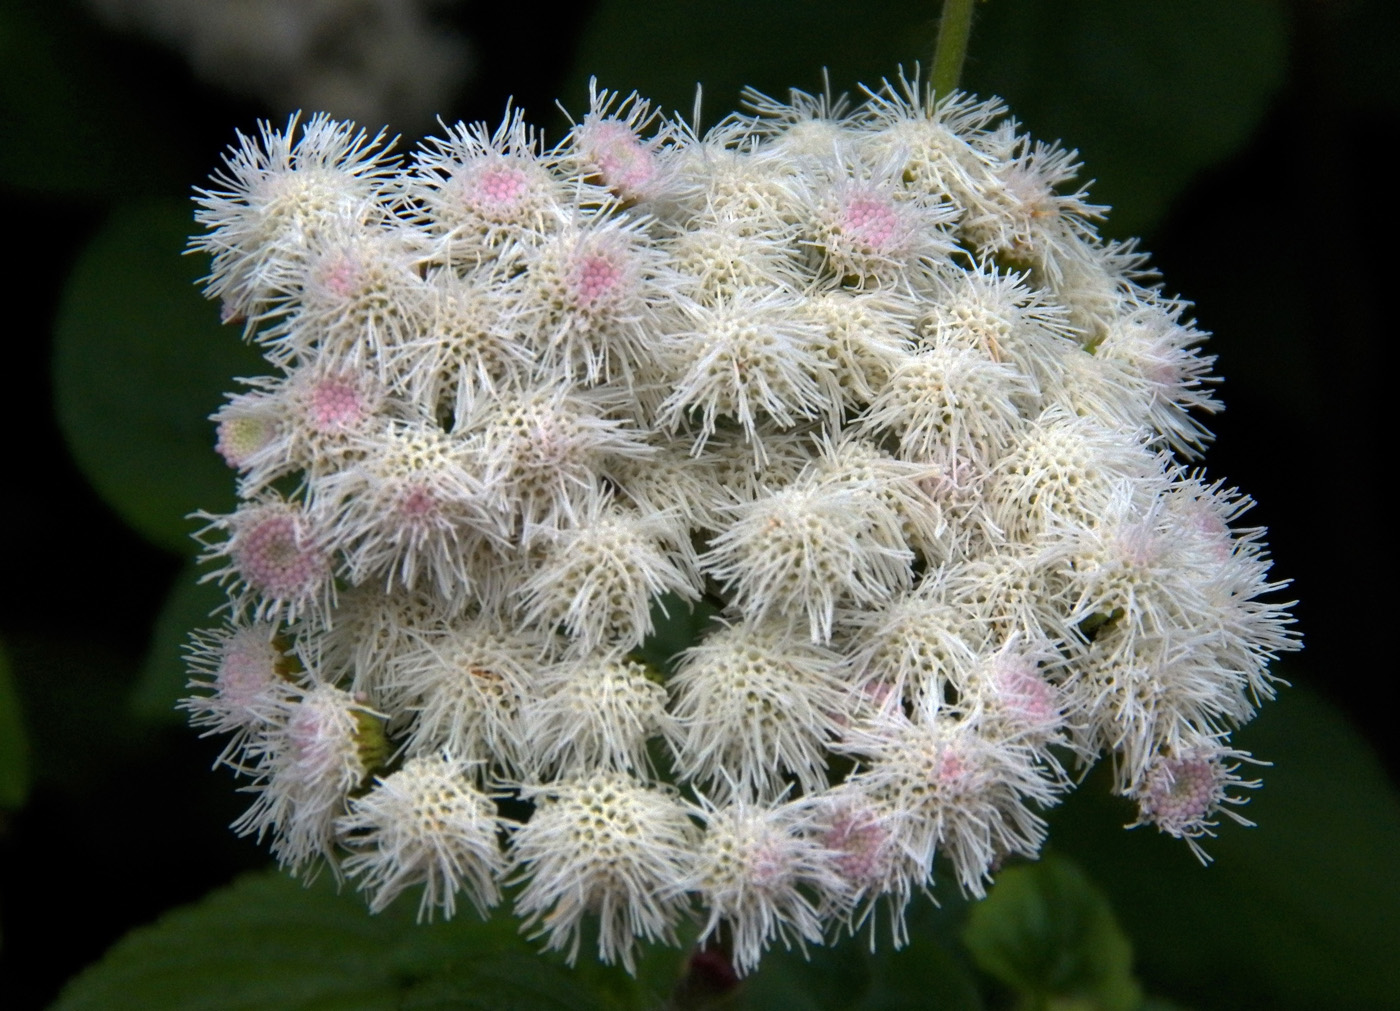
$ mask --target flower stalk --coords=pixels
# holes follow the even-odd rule
[[[930,76],[930,83],[935,96],[945,96],[958,88],[969,41],[975,0],[944,0]]]

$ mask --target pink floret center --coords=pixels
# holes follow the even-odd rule
[[[872,250],[881,250],[897,242],[899,221],[895,210],[888,201],[870,197],[857,197],[848,201],[844,206],[840,224],[843,232]]]
[[[477,178],[472,193],[473,200],[479,207],[488,207],[498,210],[512,210],[521,203],[528,189],[528,182],[525,175],[521,170],[511,167],[501,167],[484,170]]]
[[[287,723],[288,737],[296,763],[306,772],[313,773],[326,764],[334,748],[336,735],[333,727],[318,709],[302,704]]]
[[[1149,789],[1144,808],[1147,814],[1158,824],[1168,829],[1182,830],[1204,820],[1215,806],[1217,786],[1215,768],[1207,759],[1168,759],[1150,773]]]
[[[1033,726],[1051,725],[1058,722],[1060,714],[1054,688],[1041,676],[1032,662],[1019,658],[1000,664],[994,679],[994,683],[1003,704],[1010,713],[1020,720]]]
[[[837,870],[845,879],[859,886],[876,882],[883,871],[884,850],[888,837],[888,832],[873,815],[850,812],[842,815],[835,820],[823,840],[826,847],[837,854],[834,862]]]
[[[436,518],[440,510],[440,501],[438,496],[428,488],[421,485],[415,485],[408,488],[397,501],[397,510],[401,517],[411,523],[421,523]]]
[[[591,159],[597,164],[606,185],[615,192],[625,195],[635,195],[652,180],[656,172],[653,155],[628,127],[619,122],[604,122],[591,125],[588,129],[587,143]]]
[[[250,587],[270,598],[293,599],[307,595],[325,572],[326,561],[321,552],[305,541],[297,519],[289,514],[279,513],[266,516],[252,523],[238,535],[233,554],[238,570]]]
[[[218,671],[217,680],[219,693],[223,700],[236,709],[247,709],[260,700],[267,687],[275,681],[277,676],[274,667],[275,653],[270,644],[263,642],[240,642],[236,640],[230,643]]]
[[[577,307],[583,309],[592,309],[616,301],[620,291],[624,273],[619,265],[605,255],[590,254],[584,256],[577,264],[572,272],[571,285],[574,300]]]
[[[951,749],[942,752],[937,761],[935,774],[938,784],[956,790],[963,787],[972,774],[972,766],[963,755]]]
[[[360,271],[358,263],[348,256],[340,256],[323,268],[319,275],[321,287],[334,296],[341,299],[348,299],[356,293],[360,285]]]
[[[788,875],[788,862],[785,855],[780,848],[768,842],[764,842],[756,846],[750,857],[750,869],[752,884],[761,889],[770,890],[778,888],[785,882]]]
[[[327,432],[342,430],[352,426],[364,416],[364,409],[359,392],[351,382],[332,378],[317,381],[311,390],[308,417],[309,424],[318,431]]]

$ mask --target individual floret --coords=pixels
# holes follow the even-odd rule
[[[760,460],[764,452],[757,436],[760,419],[768,418],[784,429],[831,412],[834,370],[816,351],[818,335],[814,327],[796,317],[797,296],[774,293],[742,298],[711,307],[696,304],[682,305],[686,323],[672,338],[676,367],[672,392],[660,407],[660,425],[669,432],[693,425],[697,429],[693,450],[697,454],[714,433],[720,416],[735,420],[743,429]]]
[[[427,582],[445,600],[459,599],[472,589],[471,550],[482,542],[504,542],[506,534],[498,514],[489,508],[485,490],[475,472],[475,459],[462,439],[445,433],[434,423],[393,423],[356,441],[358,465],[329,476],[315,485],[313,507],[345,554],[349,579],[355,583],[374,581],[411,587]]]
[[[875,166],[856,161],[848,163],[835,156],[821,170],[807,172],[802,242],[810,247],[824,277],[855,289],[896,288],[908,283],[913,273],[933,263],[945,262],[957,245],[941,226],[957,217],[952,206],[935,198],[912,195],[903,189],[902,167],[897,157]]]
[[[215,188],[196,190],[196,219],[208,232],[192,241],[192,248],[210,253],[214,261],[205,288],[207,296],[221,299],[225,318],[256,320],[273,299],[289,294],[326,234],[340,227],[382,223],[389,218],[383,203],[394,166],[386,151],[385,134],[371,135],[319,113],[302,125],[297,114],[280,130],[264,122],[257,138],[239,134],[238,143],[225,156],[225,168],[214,175]]]
[[[862,768],[846,781],[851,789],[864,791],[908,816],[898,823],[899,847],[913,857],[926,876],[931,875],[935,854],[942,851],[950,860],[963,892],[982,897],[995,863],[1012,854],[1035,856],[1045,836],[1044,822],[1031,807],[1052,806],[1065,784],[1054,769],[1041,762],[1033,750],[1022,745],[986,740],[972,725],[936,714],[908,719],[903,714],[886,712],[867,724],[852,729],[840,745],[841,750],[862,758]]]
[[[589,502],[597,501],[602,489],[600,472],[605,460],[623,457],[644,457],[651,452],[636,429],[623,420],[607,416],[613,405],[606,398],[557,383],[493,399],[481,399],[458,428],[472,440],[482,486],[490,491],[484,504],[497,515],[521,545],[527,546],[556,536],[559,531],[578,524]]]
[[[748,623],[715,630],[685,652],[668,684],[677,728],[672,743],[680,775],[706,785],[711,796],[720,801],[729,797],[774,798],[781,793],[787,776],[794,777],[806,792],[826,786],[826,744],[838,734],[848,695],[842,658],[777,622]]]
[[[719,807],[707,803],[701,810],[705,828],[690,872],[679,884],[697,895],[709,912],[698,943],[724,932],[736,972],[742,976],[757,968],[762,954],[773,941],[781,940],[785,947],[820,943],[824,935],[824,921],[833,911],[825,906],[844,897],[844,882],[834,866],[837,855],[819,841],[810,809],[794,803],[756,804],[741,800]]]
[[[831,641],[833,617],[838,604],[873,605],[911,584],[913,555],[902,538],[900,517],[880,496],[876,482],[841,485],[804,480],[734,508],[734,518],[726,530],[714,538],[700,561],[702,569],[730,589],[737,606],[755,621],[772,616],[806,624],[811,641],[825,643]]]
[[[395,774],[377,780],[370,792],[350,800],[348,812],[337,821],[336,829],[352,852],[343,863],[344,873],[370,894],[371,912],[384,910],[404,889],[421,883],[418,919],[430,919],[439,910],[449,920],[454,914],[459,893],[482,915],[500,900],[499,881],[507,866],[499,841],[500,823],[493,800],[476,788],[462,772],[461,764],[445,755],[410,758]]]
[[[986,475],[1019,435],[1038,395],[1033,380],[1008,363],[996,361],[987,352],[945,338],[911,355],[899,364],[864,416],[861,428],[871,433],[888,432],[898,438],[900,455],[905,459],[938,463],[957,475],[973,479]]]
[[[226,534],[225,541],[207,545],[202,561],[226,559],[222,568],[205,575],[204,581],[217,580],[229,589],[234,614],[250,613],[255,620],[294,622],[307,615],[324,622],[329,616],[334,597],[333,556],[328,534],[299,504],[270,496],[241,505],[232,515],[203,517],[210,520],[201,537],[217,532]]]
[[[681,800],[668,791],[648,787],[626,775],[601,771],[526,790],[537,806],[529,820],[513,834],[510,855],[520,887],[514,908],[536,936],[545,935],[548,949],[565,949],[570,965],[577,959],[584,916],[596,916],[599,956],[606,964],[620,961],[629,972],[634,971],[638,940],[675,942],[675,930],[687,903],[675,887],[689,867],[696,831]]]
[[[426,139],[414,155],[412,168],[403,179],[403,197],[432,240],[436,258],[455,271],[463,271],[492,258],[508,243],[532,244],[555,230],[571,199],[567,184],[555,174],[551,160],[541,156],[538,134],[525,122],[522,110],[510,108],[494,131],[484,123],[458,124],[448,128],[444,137]]]
[[[1249,799],[1230,792],[1239,789],[1255,789],[1261,784],[1259,780],[1245,780],[1236,773],[1241,761],[1258,763],[1247,753],[1222,747],[1218,743],[1207,740],[1180,753],[1158,755],[1130,794],[1139,803],[1139,818],[1130,827],[1150,824],[1167,834],[1186,841],[1203,865],[1212,860],[1198,841],[1204,837],[1214,838],[1221,813],[1242,826],[1254,825],[1231,807],[1245,805]]]
[[[574,125],[561,148],[561,160],[565,171],[608,190],[618,199],[628,204],[656,199],[667,190],[668,166],[661,156],[668,139],[664,131],[645,141],[642,135],[658,125],[659,114],[635,92],[620,100],[617,92],[597,88],[596,79],[590,79],[590,108],[582,121]]]
[[[191,725],[205,728],[203,736],[222,733],[232,734],[216,763],[227,763],[253,736],[273,726],[297,692],[292,677],[299,665],[286,652],[287,641],[278,635],[274,626],[257,623],[193,633],[185,655],[193,676],[188,686],[200,693],[181,700],[180,708],[188,711]]]
[[[318,858],[334,859],[337,820],[344,812],[349,796],[388,755],[382,727],[383,716],[363,705],[350,694],[331,685],[318,684],[304,690],[284,706],[277,719],[248,741],[238,767],[254,775],[254,782],[248,789],[255,794],[255,802],[232,826],[242,835],[271,836],[271,848],[281,864],[295,872],[315,874]]]
[[[402,729],[409,754],[434,754],[442,750],[471,763],[483,774],[499,771],[506,776],[532,765],[535,759],[526,749],[532,738],[520,717],[542,670],[553,661],[555,644],[547,632],[512,627],[493,614],[480,614],[458,619],[421,637],[419,641],[389,661],[381,688],[382,698],[408,725]]]
[[[532,686],[532,698],[521,722],[530,728],[529,760],[539,771],[566,777],[597,769],[612,769],[640,776],[652,772],[648,743],[655,738],[674,735],[674,719],[666,710],[667,693],[658,675],[641,664],[612,652],[576,658],[567,658],[542,671]]]
[[[522,586],[519,612],[525,625],[563,626],[578,651],[585,654],[605,645],[627,650],[639,645],[653,630],[652,610],[655,599],[669,593],[688,601],[700,597],[695,560],[688,536],[665,514],[646,515],[603,499],[590,505],[578,525],[561,531],[552,543],[542,548],[534,573]]]

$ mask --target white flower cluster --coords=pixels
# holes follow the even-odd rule
[[[668,940],[693,915],[747,973],[772,941],[802,946],[861,929],[886,904],[898,944],[907,901],[931,884],[938,853],[964,892],[980,896],[1001,860],[1038,853],[1047,808],[1102,754],[1141,820],[1199,846],[1244,787],[1228,735],[1274,693],[1268,661],[1297,645],[1257,529],[1232,526],[1251,501],[1191,468],[1215,402],[1201,334],[1149,279],[1133,246],[1100,241],[1072,152],[1028,139],[995,101],[940,99],[902,77],[857,107],[795,91],[787,104],[751,93],[751,109],[704,133],[596,88],[588,114],[551,149],[512,111],[499,127],[456,125],[400,162],[355,127],[319,116],[241,140],[199,203],[197,248],[213,256],[208,289],[274,367],[216,413],[219,452],[238,473],[242,505],[210,520],[203,540],[230,597],[227,626],[195,636],[193,722],[232,737],[223,755],[257,798],[239,823],[297,872],[329,862],[382,905],[422,884],[421,913],[451,915],[459,896],[483,910],[508,893],[527,927],[574,958],[585,918],[596,919],[599,956],[632,967],[638,940]],[[692,613],[713,616],[688,649],[655,666],[658,625]]]

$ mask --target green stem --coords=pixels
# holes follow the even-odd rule
[[[969,40],[975,0],[944,0],[929,81],[935,96],[944,96],[957,89],[960,78]]]

